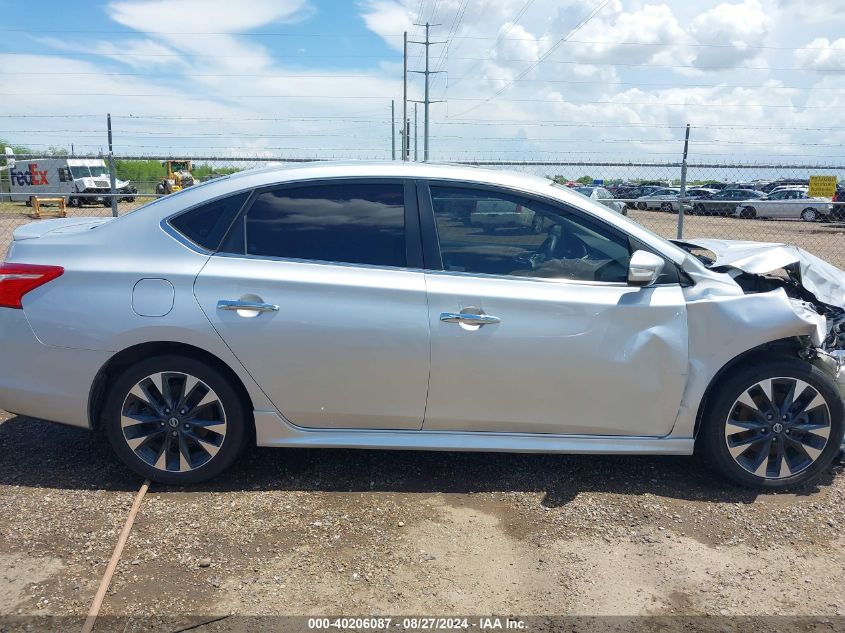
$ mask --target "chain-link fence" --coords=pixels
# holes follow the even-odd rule
[[[845,268],[845,199],[838,203],[839,196],[811,198],[807,186],[812,176],[845,176],[845,166],[785,164],[688,164],[683,199],[679,198],[682,175],[682,163],[570,161],[561,162],[460,160],[456,162],[494,169],[508,169],[546,177],[571,186],[621,212],[666,238],[706,237],[791,243],[806,249],[840,267]],[[188,182],[199,182],[234,172],[275,163],[295,163],[311,161],[308,157],[292,158],[210,156],[193,158],[190,165],[167,156],[114,156],[114,194],[112,190],[110,159],[100,155],[72,156],[19,155],[0,167],[0,253],[4,253],[16,228],[33,220],[30,196],[64,198],[69,216],[112,215],[111,198],[117,199],[115,213],[125,213]],[[41,210],[45,216],[57,211],[55,205]]]

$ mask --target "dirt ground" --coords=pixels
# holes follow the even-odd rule
[[[796,615],[835,616],[845,613],[845,539],[843,535],[845,478],[838,467],[816,485],[795,493],[759,495],[724,484],[694,458],[593,457],[361,451],[252,449],[233,471],[210,484],[189,490],[153,486],[147,494],[101,612],[139,622],[158,616],[297,615],[474,614],[712,616]],[[116,462],[104,440],[83,430],[0,414],[0,616],[85,615],[140,482]]]

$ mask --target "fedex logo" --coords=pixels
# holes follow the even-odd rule
[[[47,170],[38,170],[38,163],[29,163],[27,171],[17,170],[14,169],[10,170],[10,178],[12,182],[16,182],[18,186],[31,185],[48,185]]]

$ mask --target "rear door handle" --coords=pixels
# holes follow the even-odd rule
[[[260,312],[274,312],[279,310],[279,305],[241,300],[222,300],[222,299],[217,302],[217,310],[224,310],[233,311],[246,310]]]
[[[462,313],[453,313],[445,312],[440,314],[440,321],[450,323],[462,323],[468,325],[481,325],[498,324],[502,320],[498,317],[484,314]]]

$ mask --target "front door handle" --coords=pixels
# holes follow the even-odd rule
[[[468,325],[475,325],[479,326],[483,325],[498,324],[502,320],[498,317],[484,314],[462,313],[453,313],[445,312],[440,314],[440,321],[450,323],[456,323]]]
[[[217,302],[217,309],[219,310],[238,311],[243,310],[259,312],[274,312],[279,310],[279,305],[243,300],[222,300],[222,299]]]

